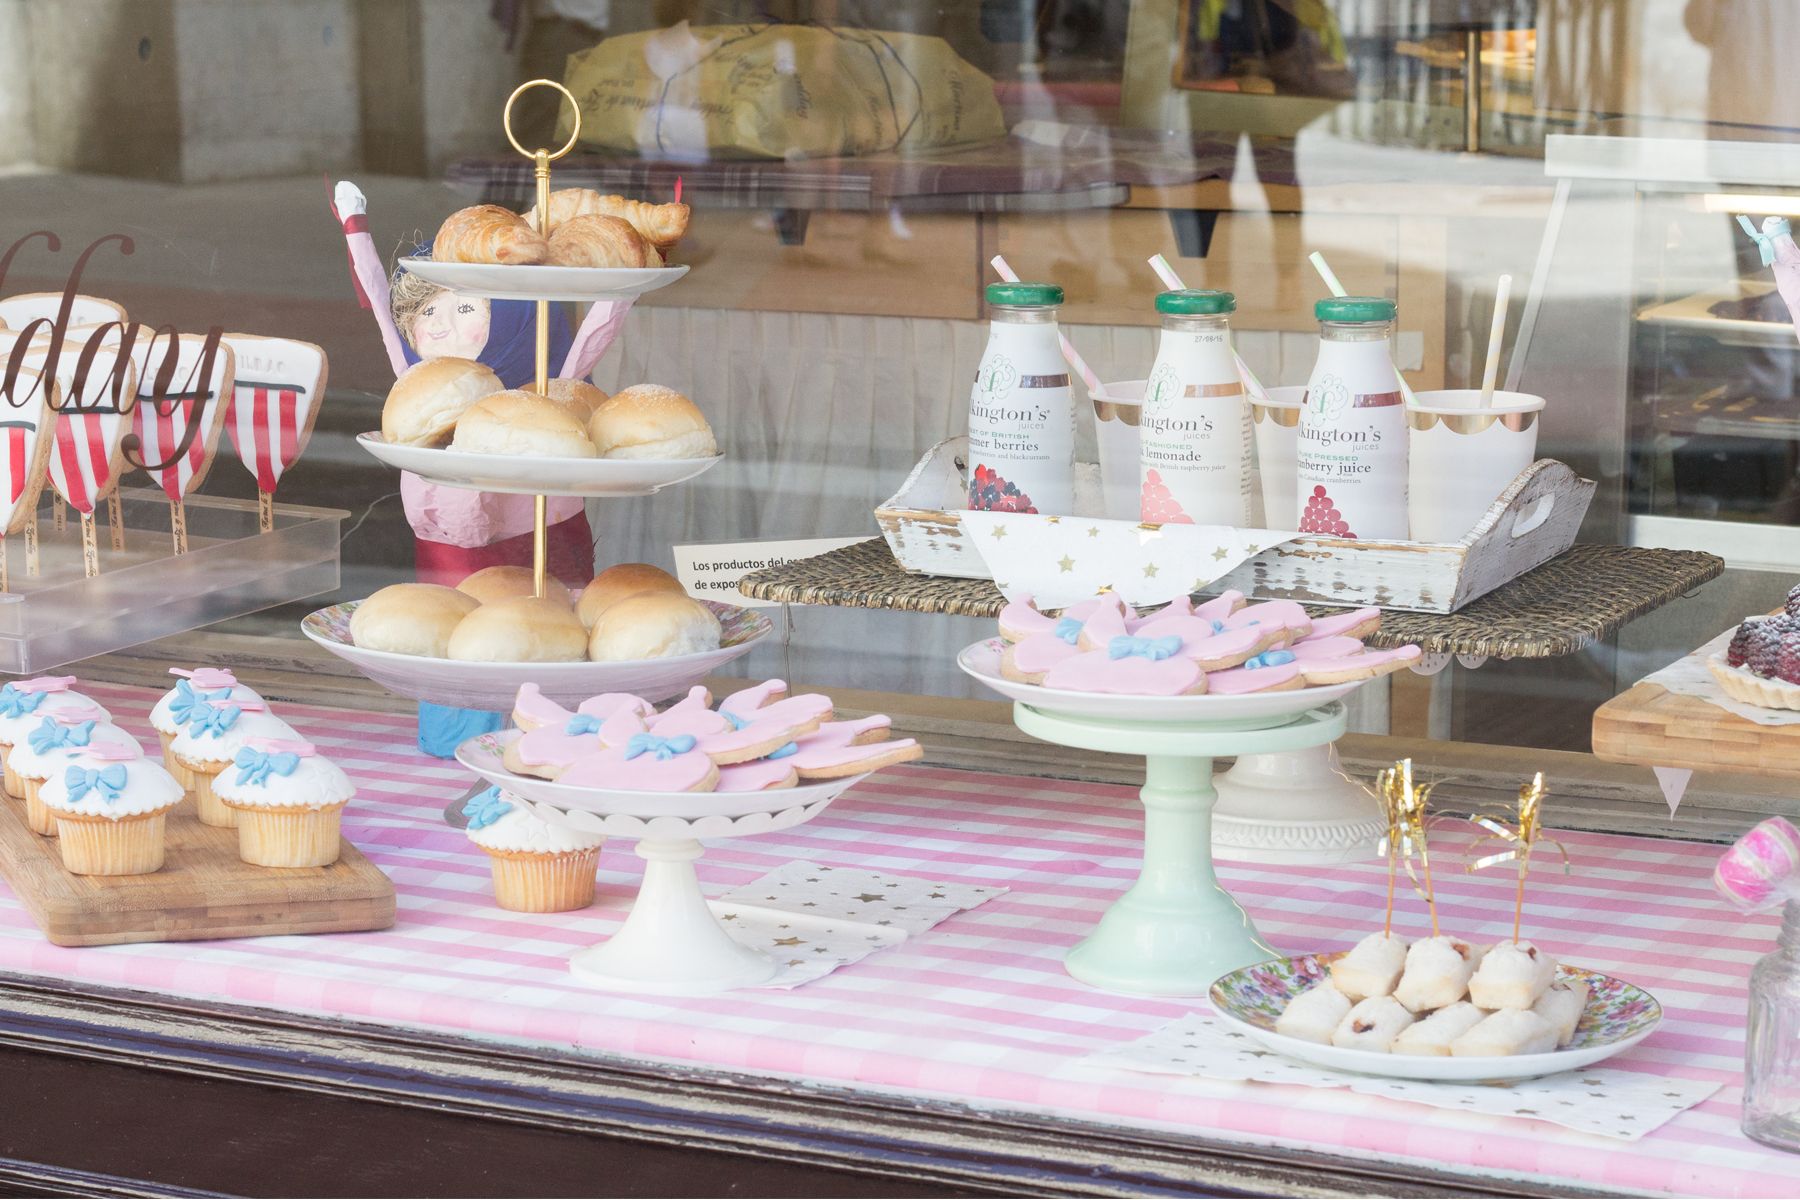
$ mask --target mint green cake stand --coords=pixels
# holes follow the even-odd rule
[[[1203,995],[1214,981],[1230,971],[1279,956],[1257,933],[1247,913],[1217,881],[1212,858],[1213,758],[1290,751],[1331,743],[1345,732],[1345,708],[1333,701],[1297,714],[1162,722],[1061,715],[1016,702],[1013,717],[1021,730],[1041,740],[1083,749],[1145,756],[1147,779],[1140,793],[1146,815],[1141,874],[1131,888],[1108,910],[1091,934],[1068,953],[1064,964],[1071,975],[1089,985],[1113,992],[1162,996]]]

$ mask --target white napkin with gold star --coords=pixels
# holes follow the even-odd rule
[[[735,940],[774,957],[782,970],[762,987],[794,988],[930,929],[958,912],[977,906],[1005,892],[1006,888],[974,886],[857,869],[835,868],[795,861],[708,903]]]
[[[957,515],[1002,593],[1010,600],[1028,594],[1040,608],[1059,608],[1110,590],[1135,607],[1159,605],[1180,596],[1202,591],[1260,552],[1299,536],[1296,532],[1211,525],[1141,524],[1092,517],[1015,514],[968,510]]]
[[[1418,1082],[1336,1072],[1285,1057],[1204,1014],[1190,1013],[1131,1043],[1083,1058],[1083,1067],[1203,1077],[1208,1079],[1320,1087],[1346,1087],[1357,1093],[1448,1109],[1554,1123],[1580,1131],[1633,1142],[1711,1096],[1721,1084],[1612,1068],[1592,1067],[1537,1078],[1489,1084]]]

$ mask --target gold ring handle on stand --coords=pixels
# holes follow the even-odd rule
[[[540,78],[520,84],[510,95],[503,110],[503,127],[508,140],[517,152],[533,161],[536,190],[537,231],[547,239],[551,231],[548,215],[550,162],[568,154],[576,144],[581,130],[581,111],[571,92],[562,84],[550,79]],[[513,132],[511,117],[514,104],[522,94],[536,87],[551,87],[568,102],[573,115],[571,132],[566,142],[553,153],[546,148],[527,151]],[[545,598],[547,581],[547,498],[540,493],[534,497],[533,558],[534,596]],[[535,380],[538,394],[547,396],[548,374],[549,320],[548,301],[538,300],[536,304],[536,329]]]

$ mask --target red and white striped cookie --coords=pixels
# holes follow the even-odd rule
[[[227,421],[236,456],[255,479],[259,491],[273,493],[286,469],[292,466],[306,448],[321,408],[328,375],[328,359],[322,347],[298,340],[228,332],[223,339],[236,355],[236,375]]]
[[[137,401],[132,415],[133,429],[139,439],[138,460],[172,502],[179,502],[199,487],[213,463],[232,402],[236,368],[234,350],[223,341],[214,348],[203,335],[181,335],[175,341],[160,336],[136,343],[132,351],[137,374]]]

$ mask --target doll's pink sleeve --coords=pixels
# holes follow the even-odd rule
[[[534,500],[529,496],[479,492],[433,484],[408,471],[401,474],[401,496],[406,517],[416,536],[424,540],[466,548],[481,547],[532,531]],[[582,500],[570,497],[550,497],[547,508],[547,523],[556,525],[582,511]]]

